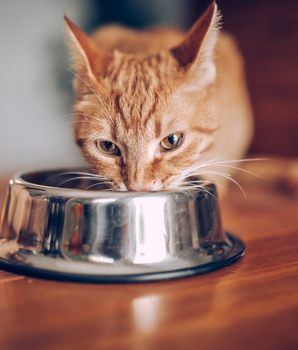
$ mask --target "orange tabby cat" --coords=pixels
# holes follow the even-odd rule
[[[238,159],[242,157],[250,141],[252,133],[252,117],[244,79],[242,60],[232,39],[226,34],[218,35],[219,17],[216,5],[214,1],[186,34],[176,30],[164,29],[155,29],[139,32],[116,26],[105,27],[96,32],[91,39],[65,16],[65,20],[73,59],[73,67],[76,72],[74,86],[76,97],[74,108],[76,115],[74,126],[75,138],[93,172],[110,182],[114,190],[147,191],[195,187],[201,184],[192,178],[187,182],[190,176],[198,175],[209,180],[215,180],[218,175],[225,180],[230,176],[230,163],[220,161]],[[220,170],[222,166],[227,166],[225,171]]]

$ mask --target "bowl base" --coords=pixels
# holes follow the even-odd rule
[[[74,282],[99,283],[129,283],[140,282],[159,281],[182,278],[202,274],[220,269],[233,263],[240,259],[244,255],[245,249],[244,243],[236,236],[226,232],[227,237],[231,243],[231,248],[227,255],[220,257],[213,261],[208,263],[204,263],[194,266],[182,269],[178,269],[163,271],[159,271],[147,273],[125,274],[121,274],[117,275],[113,274],[101,274],[99,269],[97,269],[98,273],[89,274],[84,272],[76,272],[72,273],[63,271],[63,267],[58,270],[53,269],[49,270],[44,267],[44,262],[38,266],[38,260],[34,264],[29,264],[26,255],[28,254],[32,256],[32,252],[28,252],[24,251],[19,255],[17,260],[15,255],[10,258],[0,258],[0,268],[7,271],[28,276],[46,279]],[[62,256],[57,260],[64,260]]]

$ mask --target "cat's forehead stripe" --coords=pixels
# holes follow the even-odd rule
[[[141,60],[124,55],[120,61],[118,54],[114,69],[110,69],[110,87],[113,98],[115,112],[119,118],[122,124],[127,130],[132,127],[145,127],[150,119],[154,116],[157,122],[158,117],[156,113],[157,108],[165,97],[167,88],[162,82],[166,80],[161,75],[166,75],[166,71],[162,73],[155,67],[159,60],[151,58]],[[160,132],[157,127],[156,134],[158,135]]]
[[[161,122],[160,120],[156,120],[155,127],[155,137],[158,139],[160,137],[161,133]]]
[[[115,106],[114,104],[117,120],[118,118],[118,122],[120,121],[123,127],[127,130],[129,128],[129,124],[128,124],[123,112],[123,111],[120,105],[121,102],[120,101],[121,96],[118,94],[114,96],[114,98]]]
[[[116,52],[114,54],[114,58],[108,69],[105,79],[108,83],[112,92],[120,95],[121,105],[126,111],[130,110],[139,113],[138,117],[141,118],[148,117],[148,114],[152,109],[156,99],[162,94],[164,95],[169,89],[169,84],[170,78],[176,70],[177,62],[168,55],[164,54],[164,58],[159,55],[154,56],[143,59]]]

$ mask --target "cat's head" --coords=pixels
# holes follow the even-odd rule
[[[149,191],[175,188],[179,187],[190,169],[197,163],[202,153],[212,144],[214,131],[217,127],[216,109],[214,99],[215,68],[213,62],[213,49],[217,35],[217,21],[216,6],[213,2],[187,34],[183,42],[169,50],[164,50],[157,54],[146,57],[139,57],[115,51],[111,53],[104,52],[84,33],[67,18],[65,20],[71,46],[76,77],[74,83],[76,98],[74,107],[76,115],[74,130],[76,140],[93,172],[102,176],[112,183],[115,190]]]

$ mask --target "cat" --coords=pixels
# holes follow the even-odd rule
[[[176,29],[164,28],[153,28],[143,31],[136,31],[118,26],[108,26],[97,30],[90,38],[65,15],[65,23],[75,76],[74,83],[75,98],[74,109],[75,114],[74,127],[75,139],[89,165],[92,172],[108,182],[114,191],[154,191],[200,187],[205,180],[216,182],[221,186],[227,179],[231,179],[231,172],[234,166],[233,162],[243,157],[251,141],[253,130],[253,119],[245,81],[242,58],[233,39],[227,34],[219,32],[220,15],[214,0],[186,34]]]

